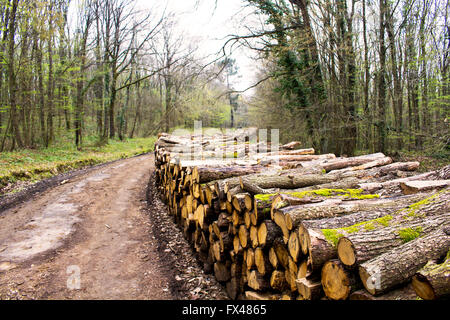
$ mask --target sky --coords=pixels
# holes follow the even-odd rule
[[[137,0],[140,6],[161,12],[165,9],[167,13],[172,12],[176,15],[177,27],[185,36],[187,40],[192,40],[199,43],[199,53],[203,56],[207,56],[219,52],[229,35],[234,34],[246,34],[245,26],[256,22],[251,9],[245,6],[245,2],[241,0],[177,0],[159,1]],[[257,71],[256,62],[250,58],[256,53],[251,50],[242,48],[233,51],[231,57],[235,58],[238,66],[238,74],[231,79],[234,90],[243,90],[256,83],[255,76]],[[155,3],[157,3],[158,8],[155,8]],[[251,93],[250,89],[247,94]],[[212,55],[209,59],[213,59]]]

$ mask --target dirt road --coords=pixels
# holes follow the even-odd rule
[[[156,227],[148,208],[163,210],[161,206],[146,205],[146,192],[153,167],[153,156],[145,155],[115,162],[83,174],[43,192],[29,201],[0,213],[0,299],[174,299],[183,298],[173,289],[181,286],[176,282],[186,279],[175,274],[177,257],[167,258],[167,249],[161,255],[161,238],[159,234],[155,236]]]

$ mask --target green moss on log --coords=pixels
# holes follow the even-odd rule
[[[374,230],[378,228],[388,227],[392,219],[400,215],[404,215],[405,220],[412,217],[418,217],[417,211],[426,205],[430,204],[440,195],[449,190],[442,190],[429,197],[417,202],[397,211],[391,215],[387,215],[383,217],[362,222],[347,227],[334,229],[323,229],[321,230],[327,241],[332,245],[336,246],[339,239],[345,235],[355,233],[363,229],[366,231]],[[413,230],[405,229],[399,230],[399,234],[403,241],[407,242],[419,237],[422,231],[417,229]]]
[[[282,193],[292,197],[299,198],[299,199],[308,196],[318,196],[327,197],[336,196],[349,198],[356,199],[372,199],[379,198],[379,194],[363,194],[363,189],[318,189],[316,190],[310,190],[298,192],[284,192]],[[267,202],[271,201],[273,197],[277,195],[275,192],[271,194],[261,194],[255,195],[255,198],[260,201]]]
[[[417,211],[426,205],[430,204],[436,200],[438,196],[449,191],[447,188],[436,193],[431,196],[424,199],[413,204],[412,204],[405,208],[398,211],[400,212],[397,213],[406,213],[406,214],[405,218],[412,217],[417,217]]]
[[[413,240],[417,238],[421,235],[423,231],[421,227],[416,227],[418,228],[405,228],[398,230],[398,233],[403,242],[406,243]]]
[[[386,215],[386,216],[379,218],[366,221],[347,227],[335,229],[323,229],[321,230],[325,237],[328,242],[335,246],[336,246],[340,238],[347,234],[351,234],[359,231],[363,229],[367,231],[373,230],[379,227],[386,227],[389,225],[389,221],[394,217],[391,215]]]
[[[271,202],[273,197],[277,195],[278,194],[274,193],[272,194],[258,194],[254,196],[255,198],[256,199],[260,201],[267,202]]]

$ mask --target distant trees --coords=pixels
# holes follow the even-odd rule
[[[382,0],[376,2],[348,0],[246,0],[266,22],[261,28],[251,30],[252,39],[258,38],[264,41],[251,42],[246,34],[240,40],[242,44],[259,51],[266,62],[266,71],[260,75],[260,79],[271,78],[265,87],[276,91],[270,97],[273,111],[270,115],[266,101],[270,96],[263,90],[259,90],[251,103],[254,117],[258,124],[277,124],[276,118],[280,116],[279,105],[286,110],[282,113],[290,114],[292,126],[302,128],[292,133],[282,116],[278,125],[285,137],[301,139],[307,145],[312,145],[320,150],[350,155],[361,150],[392,152],[402,150],[420,150],[426,148],[435,153],[449,152],[450,132],[448,125],[449,109],[448,90],[449,86],[448,71],[450,43],[448,22],[449,0],[398,0],[393,2]],[[268,112],[263,120],[258,116],[259,111]]]

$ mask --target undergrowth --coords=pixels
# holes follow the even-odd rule
[[[4,152],[0,153],[0,194],[4,193],[6,187],[21,181],[33,182],[72,170],[124,158],[126,158],[152,151],[157,137],[151,137],[149,138],[138,138],[128,139],[124,141],[112,140],[103,145],[93,142],[87,142],[83,149],[79,151],[70,143],[62,143],[56,144],[48,148],[36,149],[26,149],[10,152]]]

